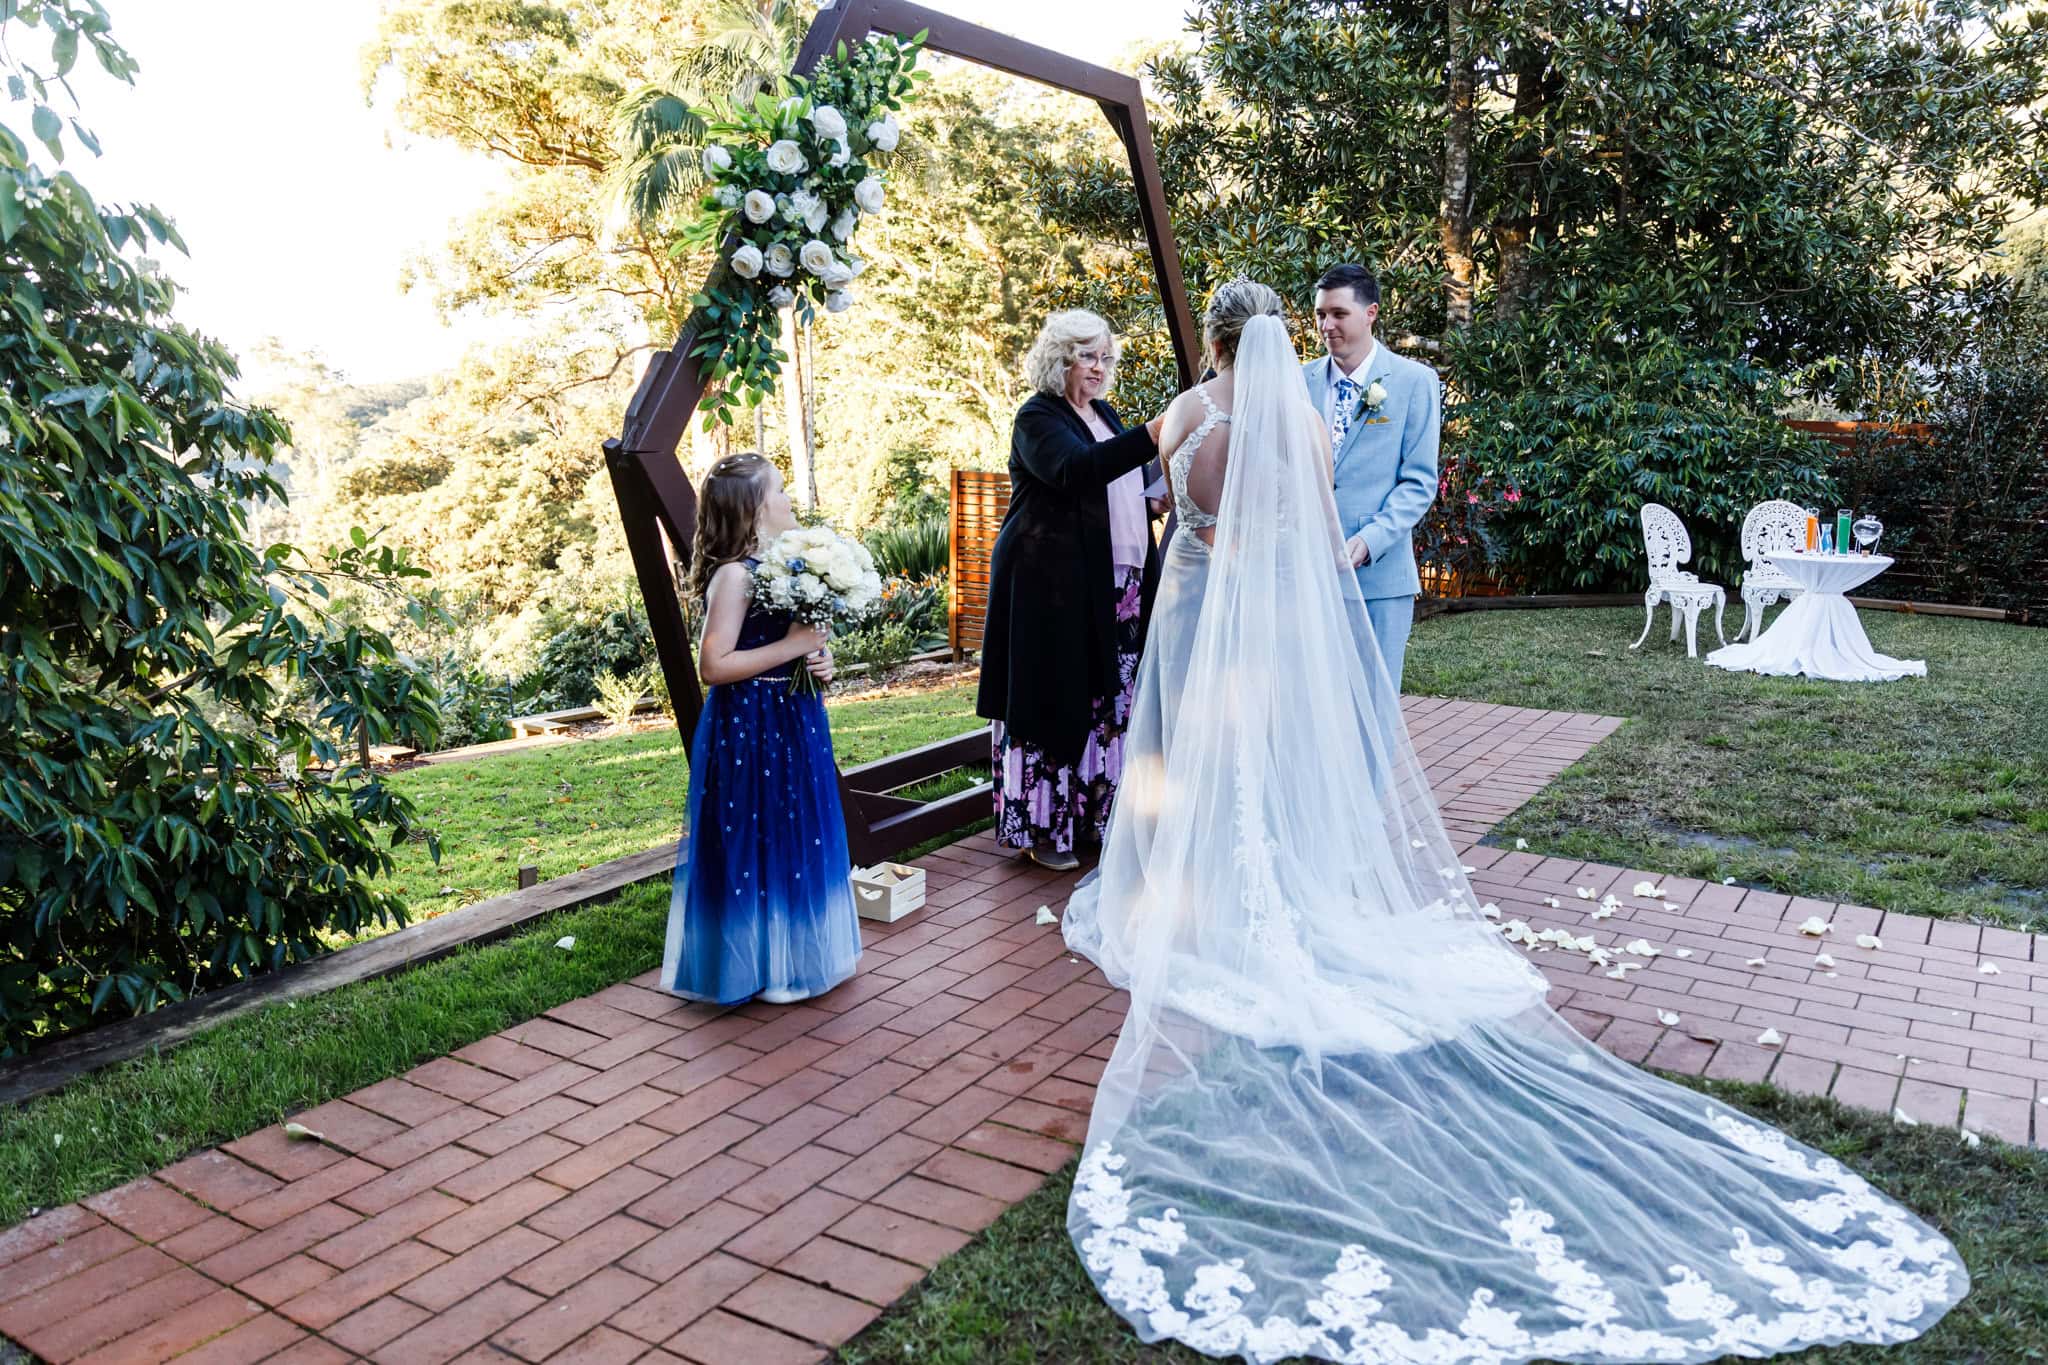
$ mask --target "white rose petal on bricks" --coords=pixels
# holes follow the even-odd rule
[[[1783,1037],[1773,1028],[1768,1028],[1756,1038],[1757,1044],[1764,1047],[1779,1047],[1783,1042]]]

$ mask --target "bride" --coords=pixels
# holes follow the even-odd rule
[[[1130,993],[1129,1015],[1099,1088],[1069,1211],[1070,1231],[1096,1287],[1145,1341],[1174,1338],[1208,1354],[1362,1362],[1696,1361],[1919,1336],[1968,1290],[1967,1271],[1945,1239],[1836,1162],[1704,1096],[1634,1069],[1585,1042],[1545,1004],[1545,979],[1481,917],[1410,746],[1343,549],[1330,491],[1328,435],[1311,407],[1274,290],[1240,279],[1218,289],[1204,316],[1215,380],[1176,399],[1163,434],[1180,528],[1168,551],[1126,744],[1126,773],[1098,870],[1074,892],[1065,920],[1066,940]]]

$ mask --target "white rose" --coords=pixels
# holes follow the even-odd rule
[[[844,289],[848,285],[853,283],[853,272],[846,268],[845,264],[838,260],[825,267],[825,273],[817,277],[824,281],[826,289]]]
[[[859,219],[852,208],[843,209],[831,225],[831,232],[836,239],[843,243],[850,238]]]
[[[828,161],[829,166],[835,169],[842,167],[849,163],[852,157],[852,152],[848,143],[842,139],[837,143],[834,151]]]
[[[900,137],[900,129],[894,116],[890,115],[877,122],[870,124],[866,130],[866,137],[870,144],[884,153],[893,152],[897,148]]]
[[[830,217],[829,208],[821,202],[815,202],[803,218],[807,230],[815,234],[823,231]]]
[[[812,239],[803,246],[799,254],[799,260],[805,269],[814,275],[822,275],[836,263],[830,247],[821,240]]]
[[[1368,405],[1376,407],[1384,403],[1389,395],[1379,380],[1374,380],[1367,389],[1365,395],[1365,400]]]
[[[795,263],[793,255],[786,244],[779,242],[770,245],[765,254],[765,267],[771,275],[785,279],[794,273]]]
[[[741,203],[741,194],[737,186],[723,185],[717,189],[715,196],[716,200],[721,207],[728,210],[738,207]]]
[[[791,307],[795,301],[795,293],[787,287],[778,285],[771,289],[769,296],[770,304],[778,309],[785,309]]]
[[[719,173],[732,167],[733,159],[729,151],[721,145],[714,144],[706,147],[703,152],[702,161],[704,174],[708,177],[714,177]]]
[[[846,259],[849,268],[853,276],[857,278],[866,271],[867,265],[864,259],[854,255],[849,255]]]
[[[807,218],[820,202],[815,194],[807,190],[798,190],[788,196],[788,207],[793,221],[801,221]]]
[[[784,139],[773,143],[766,153],[766,163],[771,170],[779,174],[798,174],[808,169],[808,163],[795,141]]]
[[[835,140],[845,138],[848,126],[846,120],[837,110],[829,106],[820,106],[811,113],[810,122],[820,137],[826,140]]]
[[[854,300],[850,292],[842,289],[831,292],[827,297],[825,302],[827,311],[831,313],[840,313],[848,310],[852,305]]]
[[[743,244],[735,250],[731,258],[730,264],[734,273],[745,279],[752,279],[758,276],[763,268],[764,260],[763,254],[756,244],[749,242]]]
[[[854,189],[855,202],[863,213],[872,214],[881,212],[884,204],[884,192],[882,183],[877,177],[870,175],[857,184]]]
[[[744,198],[744,214],[749,221],[757,224],[767,222],[776,213],[776,202],[772,195],[762,190],[756,189],[747,192]]]

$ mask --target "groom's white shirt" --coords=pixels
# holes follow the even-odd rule
[[[1327,392],[1324,403],[1323,413],[1326,429],[1335,430],[1337,409],[1336,386],[1339,380],[1347,378],[1358,384],[1362,392],[1365,386],[1364,377],[1376,356],[1378,345],[1376,337],[1371,337],[1367,350],[1354,368],[1347,371],[1342,369],[1333,356],[1325,356]]]

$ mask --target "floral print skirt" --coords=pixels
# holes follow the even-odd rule
[[[1079,843],[1101,843],[1123,767],[1123,736],[1128,723],[1143,644],[1142,569],[1119,567],[1116,571],[1115,637],[1118,683],[1115,694],[1095,699],[1093,724],[1078,761],[1064,766],[1053,762],[1035,745],[1010,741],[1000,720],[993,724],[993,771],[997,839],[1001,845],[1022,850],[1036,846],[1071,853]]]

